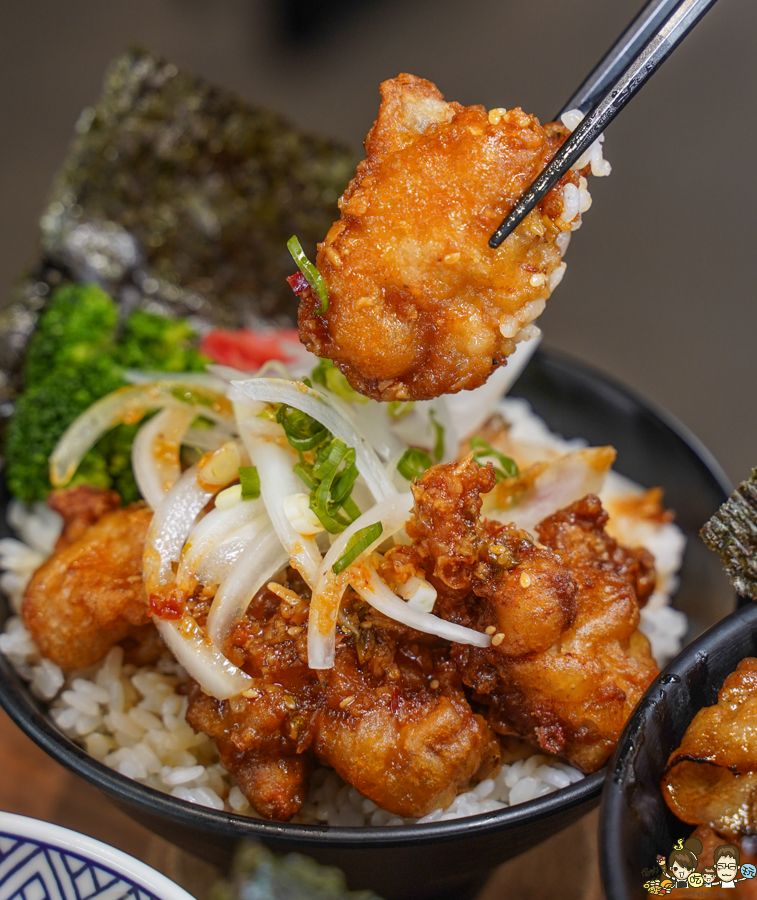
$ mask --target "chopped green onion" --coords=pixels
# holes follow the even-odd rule
[[[369,399],[353,389],[344,375],[335,365],[331,359],[319,358],[318,364],[311,374],[313,381],[325,387],[345,401],[364,404],[369,402]]]
[[[387,411],[390,419],[399,420],[409,414],[414,409],[414,401],[398,401],[389,401],[387,407]]]
[[[282,403],[278,409],[276,415],[276,421],[280,423],[284,429],[288,441],[293,448],[299,451],[312,450],[327,441],[330,434],[324,426],[306,413]]]
[[[379,522],[357,531],[350,539],[347,544],[344,552],[332,566],[332,571],[335,575],[339,575],[342,571],[354,562],[357,557],[381,535],[383,531],[383,525]]]
[[[328,308],[328,293],[325,281],[314,264],[309,261],[297,237],[293,236],[287,241],[287,247],[293,259],[313,290],[317,293],[321,301],[321,307],[317,312],[324,315]]]
[[[404,478],[408,480],[419,477],[429,468],[434,464],[431,458],[424,450],[417,448],[408,448],[402,455],[397,465],[397,469]]]
[[[441,461],[444,455],[444,448],[445,430],[443,425],[437,421],[435,412],[432,408],[429,413],[430,420],[435,432],[435,442],[433,450],[434,461],[438,463]]]
[[[328,447],[328,453],[313,467],[312,476],[320,482],[311,494],[310,507],[329,533],[339,533],[353,521],[356,516],[351,516],[345,505],[358,474],[355,464],[355,451],[339,439],[333,438]],[[344,469],[337,474],[339,467],[344,462]]]
[[[473,457],[476,462],[480,464],[484,459],[494,457],[500,464],[501,468],[495,465],[494,468],[496,477],[498,482],[509,478],[518,476],[519,472],[518,466],[512,458],[506,456],[482,438],[474,437],[470,439],[470,447],[473,452]]]
[[[260,495],[260,481],[258,471],[255,466],[245,466],[239,468],[239,474],[243,501],[257,499]]]

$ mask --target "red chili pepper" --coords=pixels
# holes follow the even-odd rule
[[[299,271],[287,278],[287,281],[294,292],[297,295],[304,293],[310,286],[303,273]]]

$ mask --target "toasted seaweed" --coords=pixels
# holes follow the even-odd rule
[[[296,300],[284,278],[294,270],[285,243],[295,232],[310,253],[338,215],[337,202],[356,166],[352,151],[330,140],[303,134],[274,112],[250,105],[240,98],[139,49],[116,59],[105,80],[103,93],[95,107],[83,110],[76,127],[78,133],[41,221],[43,248],[50,260],[69,269],[76,280],[95,280],[114,290],[128,281],[150,299],[184,314],[199,313],[218,325],[292,324],[296,319]]]
[[[708,547],[719,554],[730,580],[739,594],[757,600],[757,469],[753,469],[750,478],[739,485],[729,498],[701,529],[701,536]]]
[[[351,150],[335,142],[301,132],[276,113],[249,104],[241,98],[144,51],[134,49],[111,64],[99,101],[80,115],[69,155],[56,179],[50,201],[41,218],[41,261],[20,281],[9,304],[0,313],[0,421],[11,414],[25,346],[51,290],[63,283],[97,281],[117,299],[125,315],[137,306],[172,315],[191,316],[194,328],[286,325],[296,323],[296,299],[284,278],[296,270],[285,244],[296,233],[310,257],[338,214],[337,200],[354,172],[356,158]]]

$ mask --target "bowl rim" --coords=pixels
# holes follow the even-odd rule
[[[0,834],[7,834],[41,845],[63,851],[67,854],[92,862],[144,890],[155,900],[193,900],[190,894],[166,876],[140,860],[121,850],[101,841],[71,829],[42,820],[9,812],[0,811]]]
[[[196,830],[207,830],[235,837],[245,836],[307,847],[315,839],[328,837],[330,847],[356,847],[388,848],[406,845],[411,839],[416,846],[483,836],[531,825],[550,816],[599,798],[608,766],[565,787],[528,801],[488,813],[438,822],[396,826],[336,826],[270,822],[189,803],[140,783],[107,767],[60,732],[25,695],[24,684],[8,659],[0,653],[0,704],[16,725],[58,762],[120,802]],[[536,361],[562,369],[591,382],[596,391],[631,404],[647,418],[656,419],[680,441],[708,472],[727,497],[731,490],[731,485],[721,466],[700,440],[671,413],[602,371],[567,354],[539,347],[533,357]],[[518,378],[508,394],[517,397]]]
[[[647,721],[661,701],[673,705],[684,681],[681,673],[686,673],[706,659],[713,645],[729,642],[730,638],[749,629],[751,633],[757,634],[757,602],[749,601],[708,629],[683,649],[661,672],[645,693],[626,724],[607,767],[607,775],[602,792],[599,825],[599,863],[601,879],[607,898],[614,900],[629,897],[623,868],[615,863],[624,856],[612,850],[619,846],[619,833],[620,821],[626,810],[625,783],[627,778],[633,777],[633,763],[641,745],[636,739],[643,732]]]

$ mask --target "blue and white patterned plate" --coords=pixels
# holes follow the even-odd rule
[[[192,900],[191,896],[167,878],[143,863],[114,848],[91,838],[49,823],[0,811],[0,900],[140,900]]]

